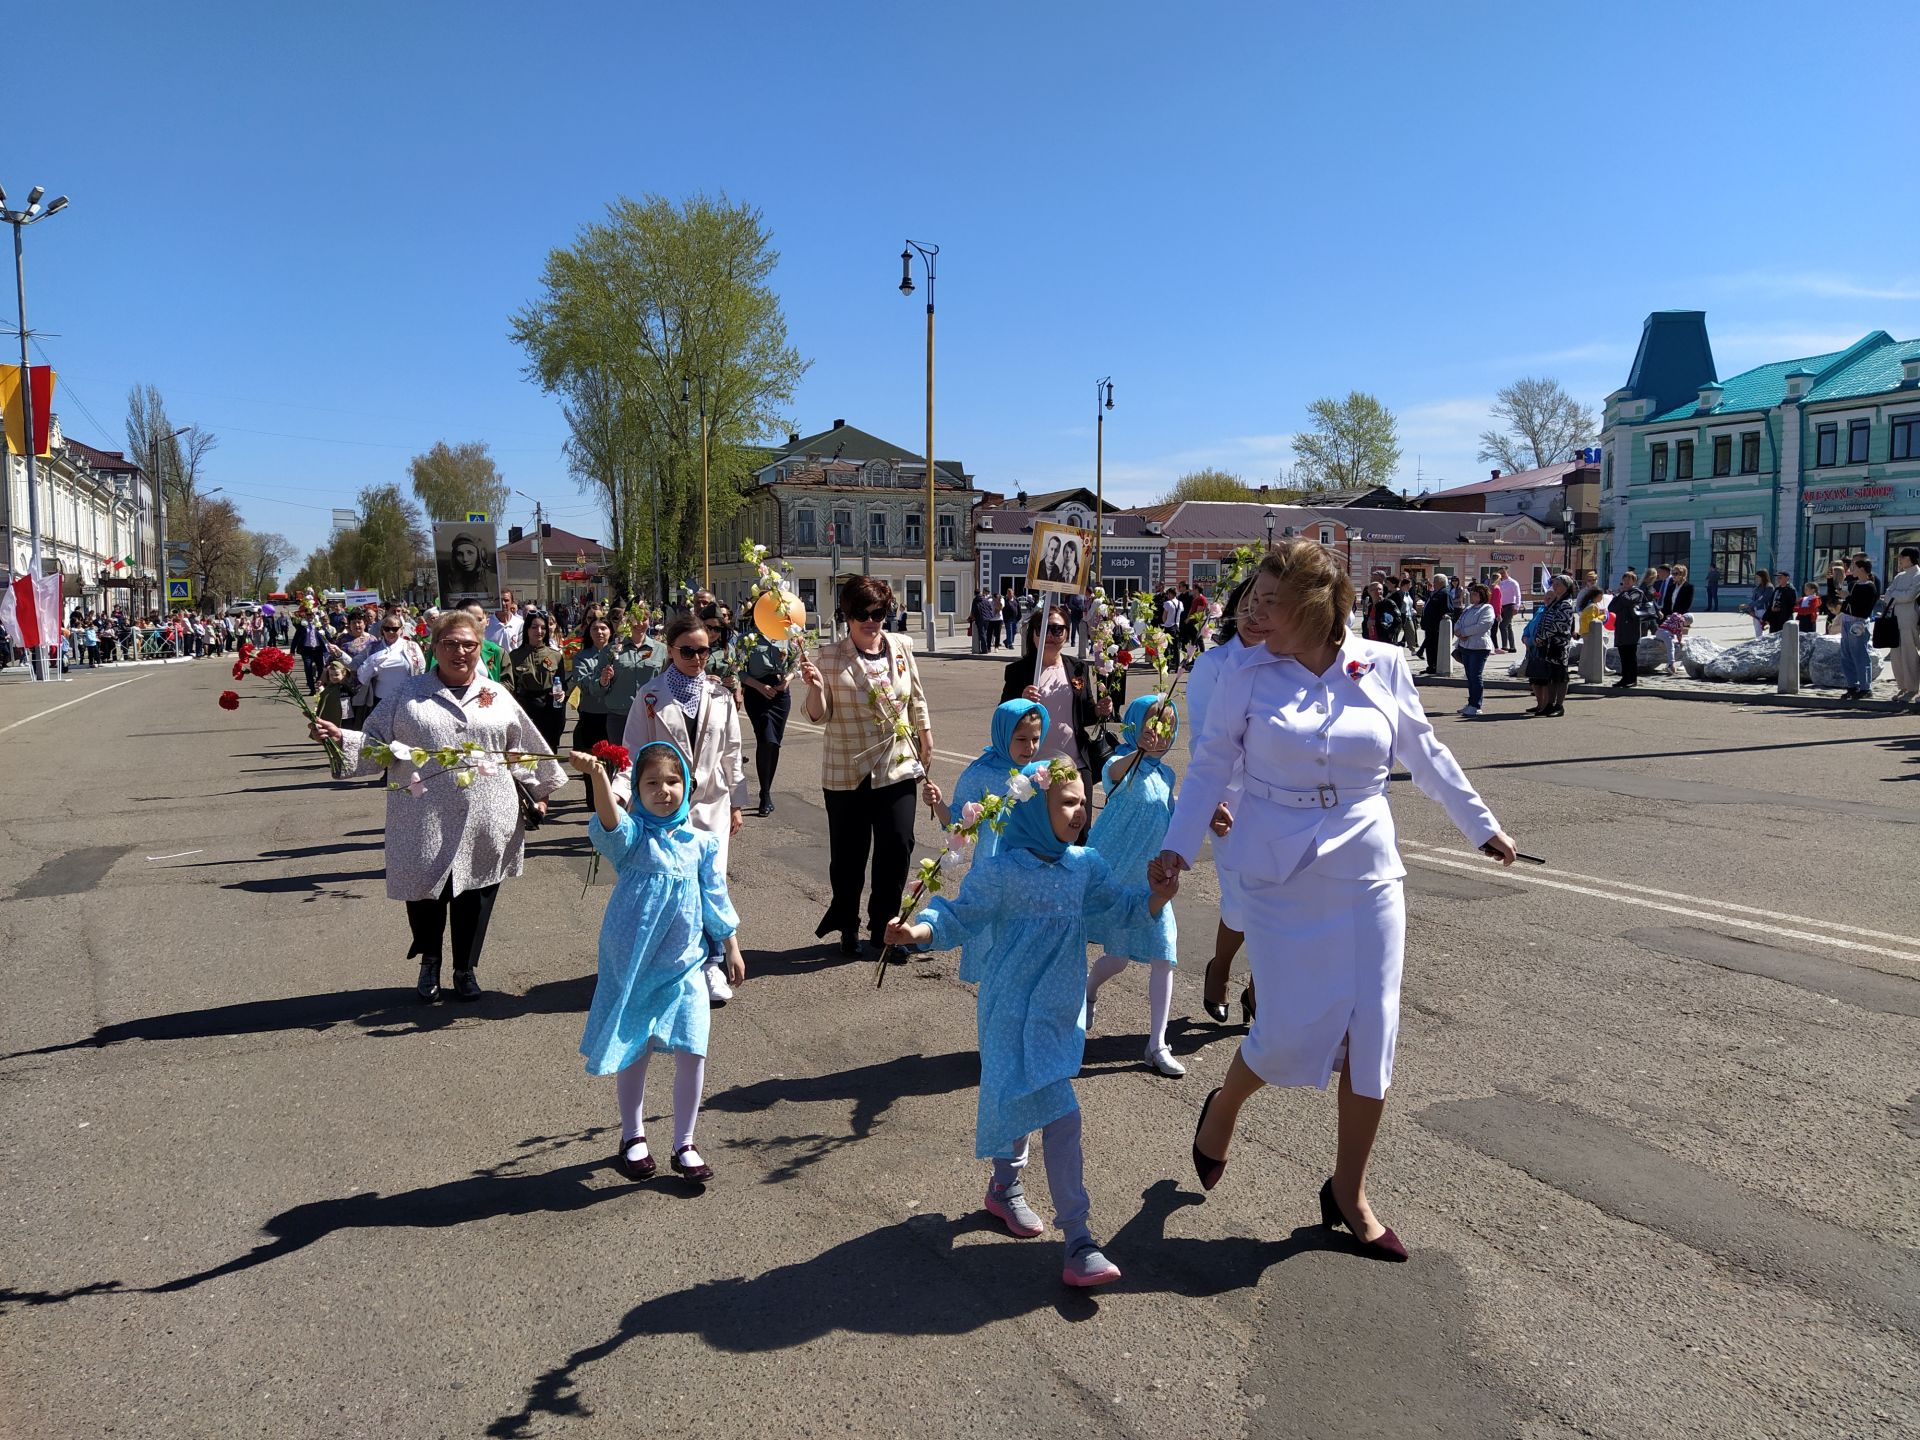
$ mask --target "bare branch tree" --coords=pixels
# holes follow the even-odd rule
[[[1481,434],[1478,460],[1497,463],[1504,471],[1513,472],[1539,468],[1569,460],[1578,449],[1594,442],[1595,420],[1555,379],[1523,378],[1499,391],[1491,413],[1497,421],[1503,422],[1505,433],[1492,429]]]

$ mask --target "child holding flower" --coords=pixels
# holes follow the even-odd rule
[[[1123,742],[1105,769],[1107,800],[1087,841],[1118,874],[1134,874],[1159,854],[1173,810],[1174,771],[1162,760],[1178,730],[1178,712],[1171,698],[1153,695],[1136,697],[1125,710],[1122,730]],[[1149,965],[1150,1024],[1145,1053],[1146,1062],[1162,1075],[1179,1078],[1187,1072],[1167,1048],[1166,1037],[1177,957],[1177,931],[1174,913],[1169,905],[1143,925],[1119,925],[1103,917],[1089,921],[1087,938],[1105,951],[1091,967],[1086,994],[1088,1029],[1092,1027],[1098,990],[1133,962]]]
[[[1081,1118],[1071,1082],[1081,1067],[1085,1042],[1086,926],[1096,919],[1139,925],[1165,908],[1178,888],[1173,874],[1151,888],[1124,884],[1097,853],[1069,843],[1086,828],[1086,790],[1069,761],[1031,763],[1010,779],[999,850],[976,860],[954,900],[937,898],[911,922],[895,920],[886,927],[888,943],[946,950],[989,931],[976,1005],[982,1075],[976,1125],[976,1155],[994,1164],[984,1206],[1017,1237],[1035,1237],[1044,1228],[1026,1202],[1021,1181],[1031,1131],[1039,1128],[1056,1222],[1066,1238],[1062,1282],[1075,1287],[1101,1286],[1121,1276],[1091,1235],[1081,1142]]]
[[[744,965],[736,936],[738,919],[729,897],[715,835],[689,827],[690,773],[678,748],[653,741],[636,752],[632,774],[635,808],[631,813],[617,805],[606,768],[594,755],[574,750],[568,760],[588,781],[594,812],[588,828],[592,844],[617,867],[599,939],[597,984],[580,1046],[589,1074],[615,1074],[623,1137],[616,1163],[631,1180],[648,1180],[657,1169],[644,1134],[645,1079],[651,1052],[675,1052],[673,1171],[699,1185],[714,1174],[694,1146],[708,1044],[710,1004],[702,972],[708,953],[708,938],[723,944],[728,979],[736,985],[744,979]]]

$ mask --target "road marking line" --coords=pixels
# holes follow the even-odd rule
[[[1520,872],[1516,868],[1501,870],[1499,880],[1552,888],[1693,919],[1737,926],[1772,936],[1799,940],[1896,959],[1911,964],[1917,956],[1913,950],[1898,951],[1807,931],[1784,929],[1777,924],[1744,919],[1734,916],[1661,903],[1651,900]],[[1488,878],[1488,863],[1448,859],[1417,853],[1406,857],[1418,863],[1454,869]]]
[[[0,735],[38,719],[126,685],[133,684],[147,676],[137,676],[116,683],[37,713],[0,727]]]
[[[1869,939],[1911,944],[1912,937],[1792,914],[1772,911],[1697,895],[1666,891],[1634,882],[1555,871],[1557,875],[1599,886],[1617,887],[1630,893],[1711,906],[1738,913],[1805,926],[1815,926]],[[1440,852],[1440,847],[1429,846],[1421,842],[1404,841],[1403,848]]]

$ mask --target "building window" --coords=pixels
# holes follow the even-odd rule
[[[924,588],[922,579],[907,579],[904,588],[904,610],[911,614],[921,613]]]
[[[1759,432],[1746,432],[1741,435],[1740,474],[1756,474],[1759,469],[1760,437]]]
[[[833,512],[833,543],[849,549],[852,545],[852,519],[850,510],[838,509]]]
[[[1654,532],[1648,536],[1648,552],[1646,568],[1649,572],[1660,565],[1690,564],[1691,532],[1686,530]]]
[[[869,514],[869,542],[873,548],[884,549],[887,543],[887,514],[883,511],[874,511]]]
[[[1715,436],[1712,441],[1712,475],[1716,477],[1729,476],[1732,472],[1732,436]]]
[[[1650,449],[1650,479],[1654,482],[1664,482],[1668,476],[1668,446],[1664,443],[1653,445]]]
[[[797,580],[798,596],[803,606],[810,615],[817,615],[818,611],[817,598],[818,598],[817,581],[811,577]]]
[[[1747,528],[1714,530],[1710,537],[1710,564],[1718,571],[1721,585],[1729,587],[1748,586],[1752,584],[1757,554],[1757,528]]]
[[[1603,492],[1611,494],[1613,486],[1613,453],[1609,448],[1604,455],[1603,480]]]
[[[1867,419],[1855,419],[1849,425],[1848,464],[1868,464],[1870,449],[1871,421]]]
[[[1907,460],[1920,459],[1920,414],[1893,417],[1890,425],[1891,441],[1889,459],[1894,460]]]
[[[816,542],[815,512],[810,508],[803,508],[796,511],[794,516],[795,530],[795,544],[800,547],[814,547]]]
[[[904,546],[910,551],[920,550],[924,546],[922,515],[916,511],[909,511],[903,519]]]
[[[1331,546],[1334,542],[1334,532],[1332,527],[1322,526],[1319,531],[1319,538],[1318,543],[1323,546]]]
[[[1680,440],[1675,444],[1675,479],[1680,480],[1690,480],[1694,478],[1693,466],[1694,444],[1692,440]]]
[[[950,512],[937,515],[938,533],[938,544],[940,548],[951,551],[957,548],[957,536],[956,517]]]
[[[1837,426],[1830,424],[1818,427],[1816,434],[1816,468],[1834,467],[1837,462]]]
[[[957,586],[955,580],[943,579],[939,583],[939,603],[941,613],[951,615],[957,613]]]
[[[1865,522],[1843,523],[1817,524],[1811,527],[1812,564],[1805,578],[1823,581],[1832,565],[1844,565],[1865,546]]]

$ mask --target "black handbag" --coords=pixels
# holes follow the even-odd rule
[[[1891,606],[1886,606],[1874,617],[1870,639],[1873,647],[1889,649],[1896,647],[1899,642],[1899,624]]]
[[[513,781],[524,829],[529,832],[536,830],[543,824],[544,817],[527,787]]]
[[[1086,747],[1090,771],[1096,784],[1103,775],[1106,765],[1119,748],[1120,742],[1104,722],[1087,736]]]

